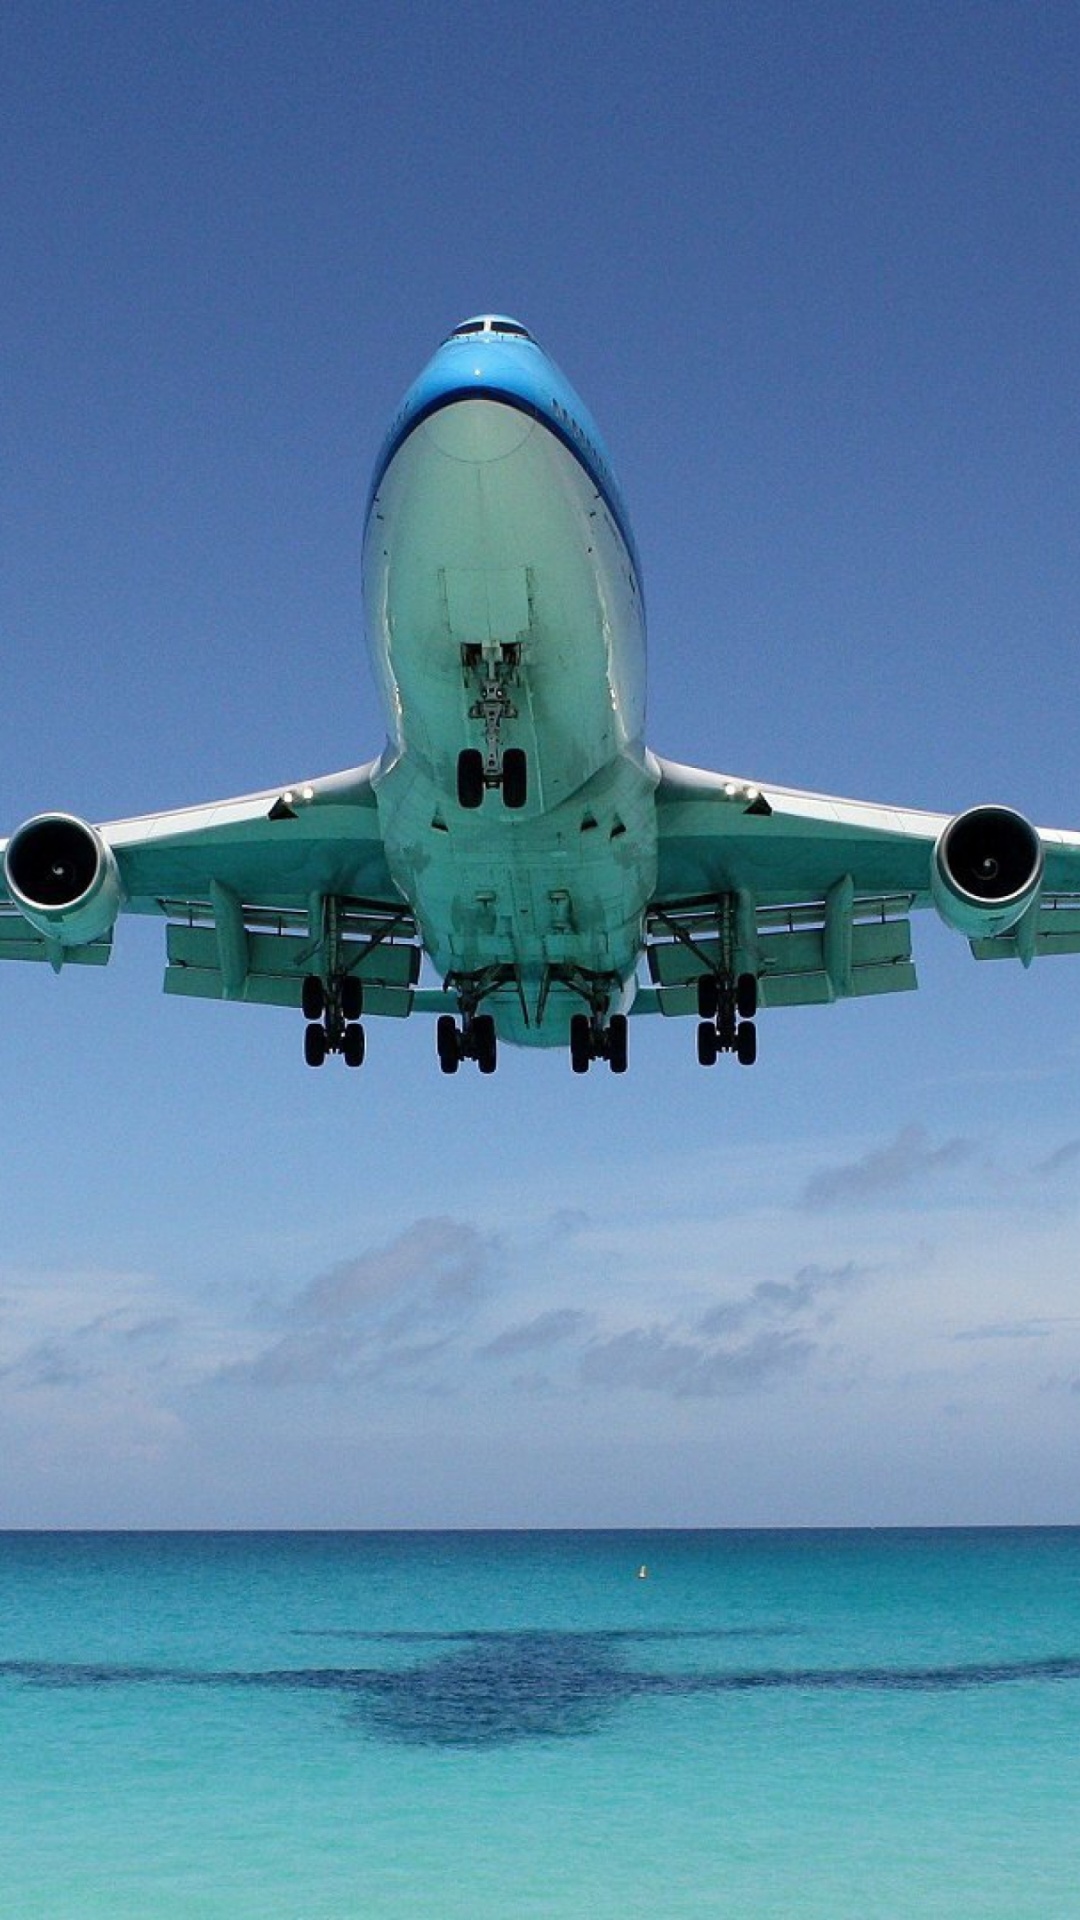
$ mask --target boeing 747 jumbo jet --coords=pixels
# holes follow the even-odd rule
[[[399,406],[377,459],[367,504],[363,564],[370,644],[390,731],[382,756],[354,769],[208,805],[94,826],[64,811],[34,816],[1,845],[0,957],[104,965],[121,912],[165,918],[168,993],[302,1009],[306,1062],[317,1067],[332,1053],[359,1067],[369,1019],[432,1014],[442,1072],[471,1059],[485,1075],[495,1071],[498,1043],[566,1048],[576,1074],[603,1060],[617,1074],[628,1066],[628,1016],[689,1017],[702,1066],[728,1053],[747,1067],[756,1059],[758,1010],[915,988],[908,915],[931,904],[980,959],[1080,952],[1080,834],[1039,830],[1006,805],[980,805],[950,817],[790,790],[663,761],[644,746],[645,610],[640,568],[627,511],[597,428],[565,379],[523,325],[494,314],[465,321],[444,343]]]

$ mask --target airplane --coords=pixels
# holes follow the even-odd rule
[[[466,1060],[494,1073],[500,1044],[566,1048],[573,1071],[627,1071],[629,1019],[653,1015],[691,1020],[699,1063],[756,1061],[760,1010],[914,989],[910,913],[933,906],[980,959],[1080,952],[1080,833],[1039,829],[1006,804],[975,805],[954,816],[847,800],[669,762],[645,746],[645,596],[629,514],[598,429],[566,379],[523,324],[501,314],[468,318],[440,346],[395,413],[376,460],[364,516],[363,579],[369,643],[389,729],[382,755],[356,768],[220,802],[97,825],[60,810],[31,817],[0,845],[0,958],[104,965],[122,912],[165,918],[167,993],[298,1008],[306,1063],[362,1065],[369,1019],[434,1015],[437,1062],[450,1075]]]

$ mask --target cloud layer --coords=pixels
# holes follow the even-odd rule
[[[1073,1142],[1044,1147],[1002,1175],[981,1143],[905,1126],[884,1143],[808,1174],[805,1156],[768,1206],[735,1155],[718,1154],[711,1184],[696,1165],[638,1213],[629,1187],[601,1205],[528,1220],[518,1210],[512,1234],[445,1213],[418,1219],[314,1270],[222,1285],[209,1268],[186,1286],[146,1270],[0,1271],[0,1490],[7,1524],[257,1523],[311,1521],[313,1488],[323,1502],[314,1520],[372,1523],[372,1499],[379,1524],[600,1522],[635,1513],[653,1476],[656,1521],[709,1523],[708,1461],[723,1458],[725,1498],[746,1489],[742,1519],[848,1514],[840,1495],[865,1479],[872,1514],[874,1460],[908,1481],[915,1518],[928,1488],[962,1474],[987,1485],[987,1448],[1041,1489],[1071,1456],[1080,1374]],[[769,1506],[772,1460],[784,1500],[795,1501],[802,1474],[813,1510]]]

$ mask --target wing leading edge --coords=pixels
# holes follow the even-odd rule
[[[312,975],[334,980],[355,976],[369,1012],[400,1017],[411,1011],[421,958],[415,923],[389,873],[377,816],[372,763],[347,772],[214,804],[109,823],[97,829],[70,822],[115,874],[119,911],[166,917],[167,993],[301,1007],[305,980]],[[88,941],[64,941],[63,916],[29,921],[8,889],[0,911],[0,958],[47,960],[57,969],[67,962],[104,965],[111,952],[111,924]]]
[[[1043,954],[1080,952],[1080,834],[1028,829],[1039,870],[1011,925],[1000,930],[990,910],[952,902],[940,881],[938,849],[956,823],[951,815],[882,806],[780,787],[759,788],[744,781],[657,758],[658,879],[648,922],[648,966],[653,985],[639,997],[639,1010],[686,1016],[698,1010],[699,979],[756,976],[761,1006],[812,1004],[862,994],[909,990],[918,984],[911,956],[910,913],[934,904],[966,933],[976,958],[1017,957],[1027,964]],[[1003,809],[982,809],[975,812],[1027,825]]]

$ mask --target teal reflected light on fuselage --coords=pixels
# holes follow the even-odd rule
[[[485,1001],[505,1039],[565,1045],[570,1015],[582,1007],[575,978],[608,980],[612,1006],[629,1006],[656,869],[655,777],[644,752],[644,608],[639,569],[625,506],[598,430],[568,382],[518,322],[486,315],[463,324],[439,349],[395,415],[376,463],[364,533],[364,584],[370,644],[388,715],[390,744],[376,779],[380,823],[391,873],[417,914],[427,950],[443,977],[506,976]],[[472,812],[454,803],[462,745],[493,748],[484,713],[485,689],[499,701],[498,751],[522,750],[528,770],[527,798],[512,812],[494,791]]]

